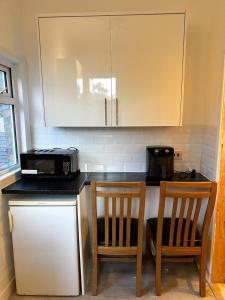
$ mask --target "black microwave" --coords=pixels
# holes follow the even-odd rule
[[[23,178],[68,178],[74,175],[79,172],[78,163],[78,149],[70,147],[72,148],[64,149],[55,148],[51,149],[29,150],[28,152],[20,154],[21,174]]]

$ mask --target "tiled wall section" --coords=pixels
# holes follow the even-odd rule
[[[204,126],[202,133],[203,133],[202,138],[202,152],[200,168],[201,173],[205,175],[207,177],[212,180],[217,180],[217,156],[219,144],[218,142],[219,136],[219,130],[217,126]],[[213,239],[215,227],[215,214],[214,213],[213,219],[213,220],[210,225],[209,234],[209,240],[208,253],[207,262],[208,280],[211,280],[212,261],[213,247]],[[214,212],[215,213],[216,209]]]
[[[217,178],[217,167],[218,147],[219,131],[217,127],[215,126],[206,126],[203,128],[202,145],[202,154],[200,167],[201,173],[205,175],[207,177],[212,180],[216,180]]]
[[[117,171],[140,172],[145,171],[146,145],[171,145],[177,150],[183,151],[182,160],[175,162],[175,169],[184,171],[190,168],[194,168],[199,171],[200,169],[202,134],[202,126],[166,127],[136,128],[94,128],[90,129],[66,128],[49,128],[37,127],[32,127],[32,144],[34,148],[41,148],[60,147],[65,148],[73,146],[80,150],[79,158],[81,171]]]

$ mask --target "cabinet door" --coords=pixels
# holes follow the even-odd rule
[[[39,18],[40,42],[43,88],[44,97],[45,119],[47,126],[104,126],[111,125],[111,71],[110,48],[110,42],[109,17],[55,17],[53,18]]]
[[[184,14],[164,14],[160,15],[141,15],[117,16],[111,18],[111,42],[112,64],[112,76],[115,82],[113,86],[113,94],[116,94],[118,105],[116,108],[116,100],[113,100],[113,126],[179,126],[181,119],[182,95],[182,76],[184,45]]]

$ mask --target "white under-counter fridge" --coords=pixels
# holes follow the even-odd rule
[[[79,295],[81,282],[79,280],[84,281],[84,274],[80,275],[80,267],[83,267],[83,256],[80,261],[79,246],[82,253],[82,245],[79,245],[79,234],[81,231],[78,224],[77,197],[57,196],[47,196],[43,195],[36,197],[32,196],[11,198],[9,201],[9,224],[12,235],[15,270],[17,294],[22,295],[44,295],[67,296],[74,296]],[[80,238],[81,243],[83,238]]]

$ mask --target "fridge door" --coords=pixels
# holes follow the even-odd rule
[[[78,254],[77,225],[76,206],[11,206],[10,208],[13,245],[16,280],[17,294],[22,295],[54,295],[58,296],[79,295],[79,277]]]

